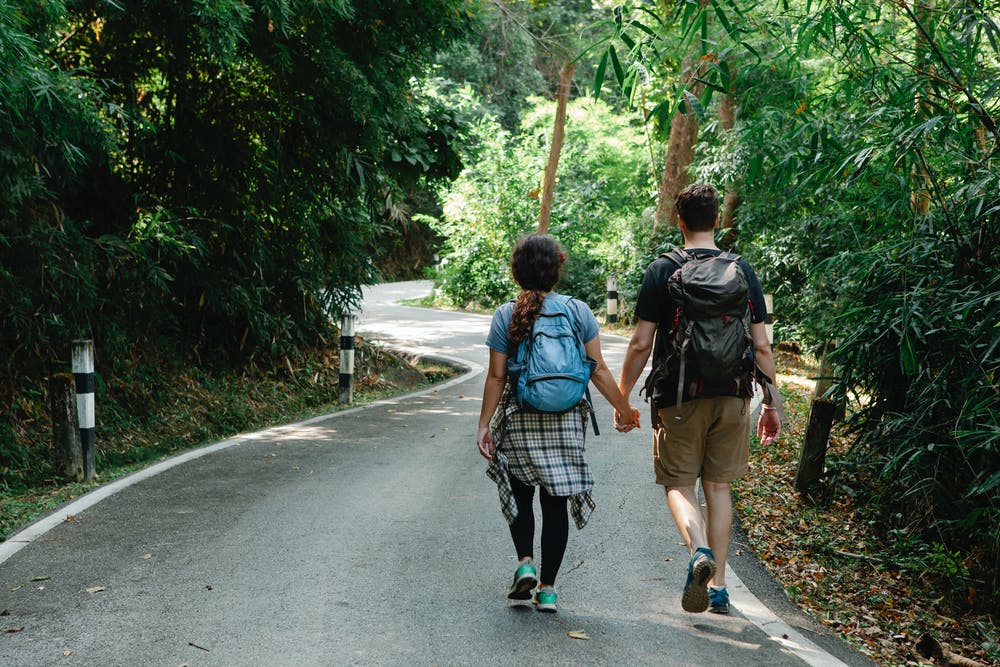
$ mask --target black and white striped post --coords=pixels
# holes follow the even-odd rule
[[[618,298],[617,285],[615,277],[607,277],[607,300],[606,304],[607,322],[612,324],[617,322]]]
[[[92,481],[96,474],[95,428],[96,426],[95,405],[94,345],[92,339],[73,340],[72,347],[72,372],[75,380],[77,408],[80,433],[80,441],[82,456],[84,481]]]
[[[340,364],[339,387],[339,399],[341,403],[349,404],[353,402],[354,368],[354,334],[355,318],[351,313],[341,317],[340,338]]]

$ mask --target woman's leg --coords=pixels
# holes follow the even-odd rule
[[[535,525],[533,507],[534,487],[525,484],[512,475],[509,476],[510,482],[518,512],[517,518],[509,527],[519,562],[533,557],[533,546]]]
[[[568,498],[564,496],[551,496],[544,489],[540,489],[540,499],[542,514],[541,557],[542,561],[540,581],[541,586],[553,586],[562,562],[568,539],[569,526],[568,519],[567,502]]]

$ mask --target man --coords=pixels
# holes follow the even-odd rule
[[[726,587],[726,563],[732,519],[731,482],[745,476],[747,469],[750,421],[748,382],[717,386],[712,390],[699,392],[687,383],[679,406],[677,400],[681,389],[677,370],[674,377],[666,377],[649,388],[654,412],[654,469],[657,483],[665,487],[668,507],[691,555],[681,605],[688,612],[710,611],[723,614],[729,613],[729,596]],[[666,286],[681,264],[675,256],[660,256],[647,267],[636,304],[637,325],[629,343],[618,386],[628,397],[654,350],[654,371],[667,353],[671,332],[677,316],[676,306]],[[764,445],[777,439],[781,426],[780,396],[774,386],[775,364],[764,323],[767,315],[761,285],[752,268],[742,259],[738,261],[747,281],[750,304],[750,334],[758,370],[769,378],[756,431]],[[684,250],[693,255],[722,254],[715,243],[714,231],[718,224],[718,193],[712,186],[695,184],[684,189],[676,198],[679,227],[684,239]],[[702,515],[694,487],[700,476],[707,507],[707,522]]]

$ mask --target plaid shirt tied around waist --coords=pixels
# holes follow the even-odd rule
[[[490,424],[496,449],[486,473],[497,485],[503,513],[509,524],[516,520],[518,513],[509,478],[511,474],[526,485],[539,486],[552,496],[569,496],[572,515],[578,530],[585,526],[595,506],[592,495],[593,479],[591,470],[584,457],[586,432],[590,408],[585,400],[569,411],[559,414],[537,412],[519,409],[509,383]]]

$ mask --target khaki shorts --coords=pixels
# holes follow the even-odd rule
[[[666,486],[693,486],[699,475],[704,481],[726,483],[742,478],[746,474],[749,449],[750,422],[749,415],[749,399],[731,396],[701,398],[684,402],[680,408],[681,420],[674,419],[679,410],[674,406],[659,410],[660,426],[654,431],[653,454],[656,483]]]

